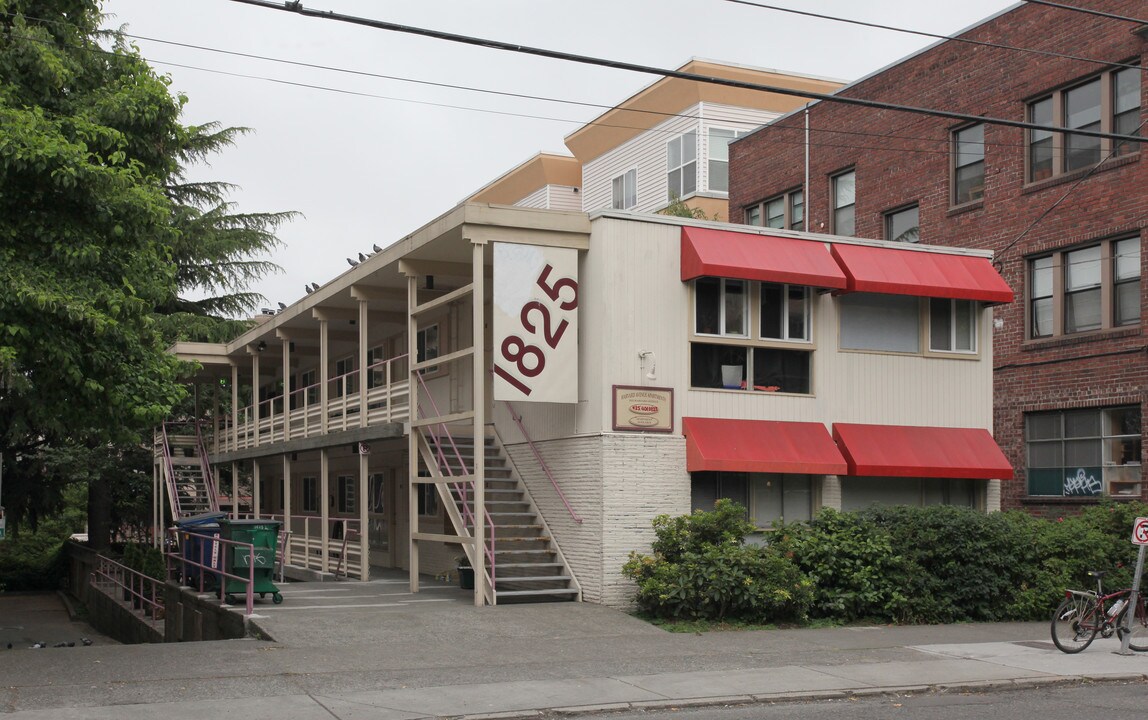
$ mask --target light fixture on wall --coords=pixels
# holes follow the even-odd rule
[[[649,360],[649,370],[646,372],[645,377],[650,380],[656,380],[656,354],[652,351],[639,351],[638,355],[640,359],[640,365],[642,369],[645,369],[647,360]]]
[[[267,346],[266,341],[260,340],[256,347],[256,352],[261,352],[265,350]]]

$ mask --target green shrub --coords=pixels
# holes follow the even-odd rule
[[[722,500],[717,503],[714,511],[676,517],[660,516],[653,523],[656,536],[653,555],[632,553],[622,572],[637,583],[636,602],[642,611],[654,617],[666,619],[736,620],[757,623],[804,620],[812,598],[812,585],[793,563],[771,547],[745,544],[745,536],[754,529],[745,519],[745,509],[736,503]]]

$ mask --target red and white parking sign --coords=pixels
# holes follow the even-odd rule
[[[1148,545],[1148,517],[1138,517],[1134,523],[1132,538],[1132,543],[1139,545]]]

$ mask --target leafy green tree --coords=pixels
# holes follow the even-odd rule
[[[255,308],[261,297],[245,291],[248,283],[275,267],[253,257],[276,246],[275,229],[293,213],[240,214],[226,201],[231,185],[188,181],[189,166],[232,144],[245,130],[182,126],[178,118],[187,98],[170,94],[167,79],[156,74],[121,35],[101,30],[98,0],[0,0],[0,459],[4,464],[7,503],[19,491],[17,521],[24,516],[32,522],[57,508],[66,479],[46,470],[53,456],[68,452],[100,473],[88,473],[90,533],[96,546],[106,542],[117,496],[131,496],[131,480],[144,467],[150,483],[150,459],[138,452],[149,432],[186,394],[179,381],[181,365],[165,348],[176,339],[223,340],[245,327],[231,316]]]

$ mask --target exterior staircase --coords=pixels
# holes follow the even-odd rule
[[[493,529],[486,534],[493,537],[493,562],[490,566],[494,603],[519,602],[568,601],[581,599],[581,591],[535,503],[493,434],[484,437],[483,456],[485,470],[486,518]],[[474,467],[475,442],[468,436],[436,439],[443,452],[439,454],[442,475],[467,476],[470,468]],[[469,481],[439,486],[459,511],[459,517],[464,518],[465,534],[472,535],[473,522],[466,522],[466,509],[473,497],[473,486]]]
[[[219,510],[219,503],[204,444],[197,423],[164,423],[156,439],[156,451],[161,460],[172,516],[175,521]]]

